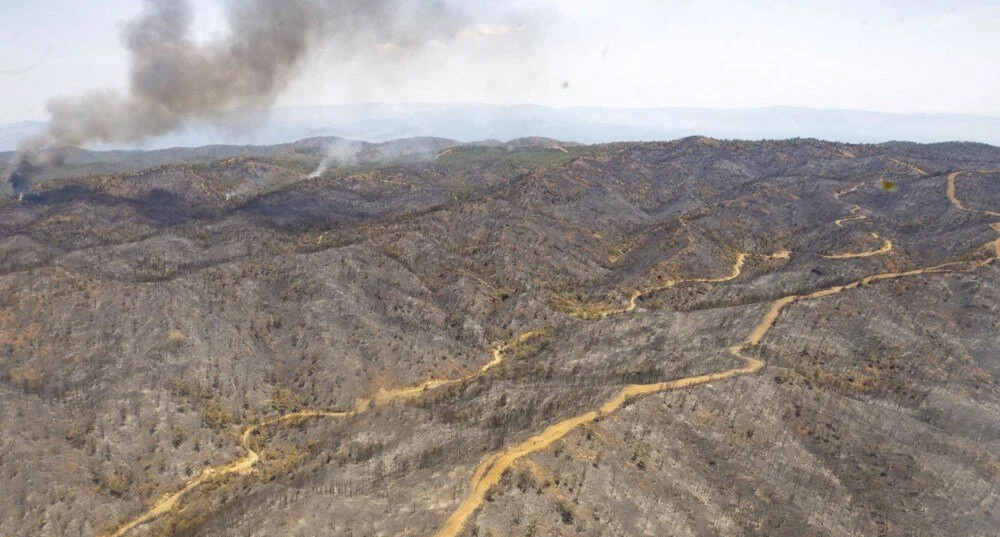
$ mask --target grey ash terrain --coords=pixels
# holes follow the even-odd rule
[[[337,140],[316,139],[269,147],[220,147],[140,153],[77,153],[17,201],[0,204],[0,536],[545,536],[549,535],[766,536],[994,536],[1000,524],[1000,171],[1000,148],[967,143],[848,145],[812,140],[741,142],[695,137],[669,142],[579,146],[540,138],[466,145],[443,139],[414,139],[378,144],[347,143],[348,153],[317,178],[308,178]]]

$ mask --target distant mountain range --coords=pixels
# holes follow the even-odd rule
[[[276,108],[268,115],[244,117],[222,126],[206,123],[194,123],[182,131],[131,145],[102,146],[97,148],[153,149],[183,146],[191,147],[213,144],[272,144],[318,136],[333,136],[378,142],[410,137],[434,136],[466,141],[489,139],[507,140],[527,136],[539,136],[586,143],[621,141],[674,139],[691,135],[703,135],[718,138],[758,139],[778,139],[810,137],[843,142],[860,143],[905,140],[917,142],[972,141],[1000,145],[1000,117],[947,114],[895,114],[865,111],[776,107],[745,109],[633,108],[576,107],[563,109],[533,105],[506,106],[468,103],[430,104],[426,103],[370,104]],[[19,122],[0,125],[0,151],[14,149],[20,139],[43,128],[44,122]]]

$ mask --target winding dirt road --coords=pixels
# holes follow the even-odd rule
[[[884,241],[881,247],[873,250],[858,252],[850,252],[835,254],[823,255],[824,258],[833,259],[849,259],[867,257],[884,254],[893,250],[894,246],[891,241],[880,236],[878,233],[872,232],[871,236],[876,239]]]
[[[601,319],[619,315],[637,310],[638,300],[643,296],[668,289],[684,283],[698,282],[703,283],[718,283],[728,281],[736,278],[740,275],[748,254],[744,252],[738,252],[731,270],[729,274],[725,276],[712,278],[688,278],[673,280],[668,280],[662,284],[641,289],[634,290],[627,301],[623,306],[604,309],[595,315],[585,316],[572,312],[567,312],[571,315],[583,318],[594,319]],[[768,258],[788,258],[788,253],[785,249],[774,254],[764,255]]]
[[[631,399],[668,390],[684,388],[719,380],[755,373],[764,367],[765,362],[743,352],[758,345],[774,325],[785,308],[796,302],[823,298],[880,281],[932,273],[973,271],[1000,259],[1000,237],[986,245],[992,248],[993,254],[984,260],[951,262],[906,271],[881,273],[861,278],[846,284],[834,286],[808,293],[784,296],[774,301],[761,319],[741,342],[728,348],[729,354],[743,361],[743,366],[717,372],[651,384],[633,384],[625,387],[597,409],[562,420],[521,442],[485,458],[476,469],[470,482],[470,491],[435,535],[435,537],[456,537],[482,505],[489,490],[498,484],[505,471],[526,455],[544,450],[578,427],[614,412]],[[947,195],[956,207],[967,211],[954,196],[954,179],[959,172],[948,176]],[[746,254],[740,254],[732,276],[721,280],[736,278]],[[1000,222],[991,224],[991,228],[1000,233]],[[718,279],[700,279],[697,281],[721,281]],[[635,309],[633,297],[629,310]]]
[[[867,215],[859,214],[861,207],[857,205],[853,205],[851,210],[849,216],[835,220],[834,224],[838,227],[843,227],[843,223],[853,221],[857,221],[867,219]]]
[[[947,177],[947,183],[946,194],[953,206],[963,211],[970,212],[976,212],[978,211],[966,208],[956,196],[956,180],[959,175],[965,173],[996,173],[996,170],[982,170],[975,172],[969,172],[961,171],[950,173]],[[1000,217],[1000,213],[987,210],[979,211],[990,216]]]
[[[926,171],[911,163],[898,159],[894,158],[890,158],[890,160],[907,168],[915,172],[920,175],[925,176],[930,175]]]
[[[593,319],[601,319],[628,313],[637,309],[638,301],[641,297],[668,289],[684,283],[721,283],[737,278],[741,273],[742,268],[748,256],[753,255],[759,256],[765,259],[788,259],[792,252],[786,249],[769,254],[752,254],[745,252],[738,252],[733,266],[729,275],[715,278],[690,278],[674,280],[668,280],[660,285],[634,290],[624,306],[605,309],[596,314],[581,315],[577,312],[570,311],[569,314],[582,318]],[[882,245],[876,249],[858,252],[848,252],[833,254],[821,254],[825,259],[849,259],[869,257],[889,253],[894,249],[894,243],[875,232],[871,232],[871,237],[882,241]],[[867,215],[859,214],[861,207],[854,204],[849,215],[833,222],[838,227],[842,227],[845,222],[862,220],[866,219]],[[838,194],[838,195],[857,189],[860,184]],[[948,192],[953,192],[952,186]]]
[[[687,377],[659,383],[628,385],[597,409],[560,421],[523,441],[485,459],[476,469],[470,484],[470,492],[437,533],[434,537],[455,537],[462,530],[469,519],[482,505],[489,490],[498,484],[504,472],[517,461],[526,455],[544,450],[579,426],[592,422],[617,410],[627,402],[635,398],[668,390],[679,389],[757,372],[766,364],[760,359],[744,354],[744,351],[759,344],[787,306],[796,302],[821,298],[879,281],[940,272],[963,272],[975,270],[992,262],[1000,257],[1000,238],[992,243],[996,254],[984,261],[947,263],[908,271],[883,273],[862,278],[847,284],[832,287],[805,294],[786,296],[774,301],[763,317],[743,341],[727,349],[730,354],[743,360],[745,365],[719,372]]]
[[[744,252],[738,252],[733,265],[729,274],[725,276],[712,278],[693,278],[674,280],[669,280],[661,285],[634,291],[625,307],[619,310],[615,310],[614,315],[634,311],[637,307],[637,301],[643,296],[668,289],[680,284],[697,282],[700,283],[719,283],[729,281],[736,278],[740,275],[748,254]]]
[[[741,360],[743,365],[722,371],[648,384],[627,385],[596,409],[560,421],[519,443],[486,457],[477,467],[471,479],[469,492],[435,535],[439,537],[455,537],[483,504],[488,491],[498,484],[504,472],[526,455],[544,450],[580,426],[614,413],[632,399],[669,390],[685,388],[754,373],[763,368],[765,363],[758,358],[745,354],[747,350],[760,344],[786,307],[800,301],[819,299],[880,281],[933,273],[974,271],[1000,259],[1000,237],[987,244],[992,250],[990,257],[977,261],[959,261],[905,271],[874,274],[849,283],[802,294],[789,295],[774,300],[763,316],[744,339],[727,349],[732,356]],[[504,352],[527,340],[538,336],[542,331],[530,331],[493,347],[490,361],[471,374],[453,379],[431,379],[414,386],[379,391],[370,398],[359,398],[352,410],[302,410],[271,417],[246,427],[240,436],[240,444],[247,451],[246,455],[227,464],[207,468],[177,491],[163,495],[143,514],[121,525],[105,537],[120,537],[131,530],[177,508],[185,494],[207,481],[231,474],[249,474],[261,457],[250,445],[250,439],[263,428],[313,418],[328,418],[341,419],[363,413],[375,406],[413,399],[428,391],[479,376],[502,363]],[[634,311],[641,296],[686,282],[719,283],[738,278],[749,254],[740,251],[729,274],[721,277],[697,278],[674,280],[653,288],[635,291],[625,306],[601,317]],[[953,205],[960,210],[969,211],[955,196],[955,180],[961,172],[948,174],[946,194]],[[838,258],[865,257],[892,250],[892,243],[884,238],[885,244],[876,251],[828,256]],[[772,254],[754,254],[769,259],[785,259],[790,255],[786,249]],[[990,225],[1000,235],[1000,222]],[[987,214],[1000,217],[1000,212],[982,211]]]
[[[196,477],[190,480],[179,490],[165,494],[155,501],[149,509],[139,516],[121,525],[104,537],[120,537],[136,527],[151,521],[177,508],[181,499],[193,489],[211,480],[232,474],[241,475],[251,473],[261,456],[250,444],[251,438],[265,427],[301,421],[312,418],[328,418],[341,419],[364,413],[374,406],[380,406],[394,402],[411,400],[431,390],[447,385],[462,382],[483,374],[502,363],[504,352],[526,341],[542,334],[540,330],[525,332],[506,342],[495,345],[491,351],[491,360],[473,373],[462,377],[450,379],[430,379],[414,386],[378,391],[370,398],[359,398],[352,410],[327,410],[311,409],[296,411],[268,418],[247,426],[240,435],[240,445],[248,452],[243,457],[222,465],[206,468]]]

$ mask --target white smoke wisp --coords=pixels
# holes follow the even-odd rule
[[[315,179],[320,177],[328,171],[329,165],[325,157],[314,171],[309,174],[308,179]]]
[[[314,179],[322,176],[331,168],[352,165],[358,163],[358,156],[364,148],[363,143],[355,141],[338,139],[326,145],[324,150],[325,154],[318,166],[307,178]]]
[[[396,162],[430,162],[445,147],[454,147],[456,142],[442,139],[431,139],[410,138],[375,144],[342,139],[337,139],[327,143],[324,147],[325,155],[317,167],[308,177],[314,179],[322,176],[332,168],[357,165],[379,165]]]

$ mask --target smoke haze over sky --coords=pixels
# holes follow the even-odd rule
[[[470,17],[461,21],[454,39],[432,41],[418,50],[392,40],[350,43],[366,49],[359,54],[344,54],[343,43],[333,43],[310,54],[277,97],[277,104],[301,105],[361,102],[468,101],[508,104],[535,103],[556,106],[603,106],[752,107],[773,105],[861,109],[909,113],[941,112],[1000,115],[1000,69],[995,68],[1000,52],[1000,4],[994,1],[776,2],[616,0],[519,0],[503,3],[463,1],[448,2]],[[143,10],[140,0],[41,0],[34,2],[2,1],[0,65],[0,122],[47,118],[44,105],[51,97],[76,95],[91,88],[125,90],[129,80],[127,55],[121,38],[124,25]],[[225,31],[224,0],[198,2],[192,30],[196,41],[210,41]]]

